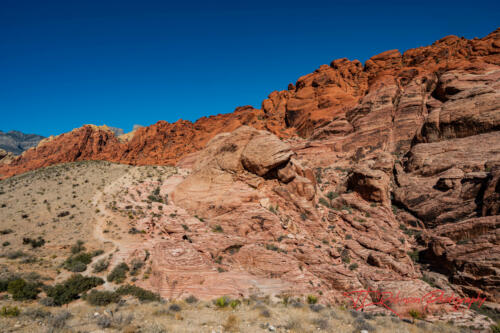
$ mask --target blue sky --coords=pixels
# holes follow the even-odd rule
[[[163,120],[174,122],[179,119],[195,120],[199,117],[230,112],[238,105],[260,106],[261,101],[272,91],[285,89],[289,83],[334,59],[344,57],[364,61],[371,56],[389,49],[406,49],[430,44],[446,35],[453,34],[469,38],[482,37],[498,27],[499,1],[395,1],[391,2],[359,1],[340,2],[292,1],[170,1],[86,0],[42,1],[0,0],[0,130],[17,130],[45,135],[59,134],[88,123],[116,126],[129,131],[134,124],[148,125]]]

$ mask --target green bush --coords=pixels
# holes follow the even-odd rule
[[[130,295],[135,297],[141,301],[145,302],[146,301],[159,301],[161,297],[157,294],[139,287],[132,285],[125,285],[120,287],[115,291],[118,295]]]
[[[242,303],[238,300],[231,300],[229,304],[232,309],[234,309],[239,305]]]
[[[7,278],[0,279],[0,292],[4,292],[8,290],[8,286],[10,282],[16,280],[20,278],[17,276],[10,276]]]
[[[331,191],[327,193],[326,197],[331,201],[339,196],[338,193]]]
[[[411,317],[415,319],[422,319],[423,317],[423,316],[419,311],[412,309],[410,310],[408,311],[410,312],[408,312]]]
[[[122,262],[122,263],[116,266],[115,267],[110,273],[107,277],[107,281],[110,282],[114,282],[118,284],[122,283],[125,279],[126,278],[126,274],[129,270],[129,268],[127,264]]]
[[[133,276],[137,275],[142,267],[144,266],[144,261],[138,258],[136,258],[132,260],[131,264],[132,268],[130,274]]]
[[[85,247],[83,246],[84,242],[80,240],[78,240],[71,248],[71,252],[74,254],[81,253],[79,252],[85,251]]]
[[[191,295],[185,299],[185,302],[189,304],[193,304],[198,302],[198,300],[195,296]]]
[[[42,246],[45,244],[45,240],[41,237],[40,236],[36,239],[28,238],[23,238],[23,243],[24,245],[29,244],[31,244],[32,248],[37,248]]]
[[[85,301],[91,305],[98,306],[102,306],[107,305],[111,303],[116,303],[121,299],[120,295],[114,292],[108,291],[103,291],[91,290],[91,292],[84,297]]]
[[[349,268],[351,270],[356,270],[358,268],[358,264],[356,263],[354,263],[350,265]]]
[[[104,283],[104,280],[98,277],[85,277],[80,274],[75,274],[64,282],[51,287],[46,288],[46,292],[47,296],[53,299],[55,305],[60,305],[69,303],[74,300],[79,298],[80,294],[89,290]]]
[[[223,228],[219,225],[215,225],[212,229],[212,231],[217,233],[221,233],[223,232]]]
[[[214,302],[216,306],[221,308],[225,307],[229,304],[229,300],[226,296],[222,296],[222,297],[217,298]]]
[[[5,317],[15,317],[19,316],[20,312],[19,308],[16,306],[3,306],[0,310],[0,316]]]
[[[319,199],[319,203],[325,206],[326,207],[330,208],[330,204],[324,197],[320,197]]]
[[[30,283],[27,282],[23,279],[20,278],[13,280],[8,283],[7,291],[12,295],[14,300],[29,300],[36,299],[38,294],[40,291],[38,284]]]
[[[27,256],[23,251],[19,250],[11,252],[10,252],[6,255],[8,259],[12,259],[12,260]]]
[[[312,295],[308,295],[307,298],[307,303],[310,304],[316,304],[318,300],[317,296]]]
[[[94,273],[98,273],[103,271],[107,269],[109,265],[109,261],[106,259],[102,259],[98,261],[91,267],[93,267],[93,271]]]
[[[86,270],[87,266],[87,265],[91,263],[93,257],[91,253],[86,253],[82,252],[73,255],[66,259],[66,260],[63,265],[63,267],[69,271],[74,272],[82,272]]]

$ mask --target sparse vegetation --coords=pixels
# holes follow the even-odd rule
[[[126,285],[119,287],[115,292],[119,295],[130,295],[135,297],[141,301],[145,302],[152,301],[159,301],[160,299],[159,295],[152,292],[136,286],[132,285]]]
[[[109,265],[109,260],[105,259],[101,259],[95,263],[92,267],[93,267],[93,272],[95,273],[99,273],[104,271],[107,270],[107,269]]]
[[[123,283],[126,278],[126,273],[130,270],[128,265],[127,264],[123,262],[116,266],[115,267],[107,277],[107,281],[109,282],[113,282],[118,284]]]
[[[89,303],[89,304],[97,306],[102,306],[107,305],[111,303],[117,303],[120,299],[120,295],[114,292],[108,291],[103,291],[91,290],[89,294],[85,295],[84,299]]]
[[[308,295],[307,298],[307,303],[310,304],[316,304],[318,300],[317,296],[313,295]]]
[[[45,244],[45,240],[40,236],[39,237],[35,239],[29,238],[23,238],[23,244],[31,244],[32,248],[37,248],[42,246]]]
[[[409,251],[407,252],[408,256],[412,259],[413,262],[417,263],[419,260],[419,251],[417,250],[412,250],[414,251]]]
[[[222,233],[224,232],[223,228],[219,225],[215,225],[212,229],[212,231],[218,233]]]
[[[40,291],[39,284],[31,283],[25,281],[24,279],[19,278],[9,282],[7,287],[7,291],[11,294],[14,300],[22,301],[23,300],[29,300],[36,299],[38,294]]]
[[[226,307],[229,303],[229,298],[225,297],[227,296],[224,296],[217,298],[214,302],[217,307],[222,308]]]
[[[69,303],[74,300],[79,298],[80,294],[100,285],[104,283],[102,279],[98,277],[85,277],[80,274],[75,274],[64,282],[51,287],[47,287],[45,291],[48,297],[52,299],[54,305],[61,305]]]
[[[82,272],[86,270],[87,269],[87,265],[91,263],[92,259],[92,254],[90,253],[81,252],[76,254],[75,254],[66,259],[66,260],[63,265],[63,267],[69,271],[74,272]]]
[[[0,316],[5,317],[15,317],[19,316],[20,312],[19,308],[16,306],[2,306],[2,307],[0,310]]]

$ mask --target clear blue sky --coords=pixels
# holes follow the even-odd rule
[[[104,124],[130,130],[133,124],[149,125],[160,120],[173,122],[181,118],[193,121],[202,116],[230,112],[238,105],[260,106],[261,101],[272,91],[285,89],[289,83],[336,58],[344,57],[364,61],[373,55],[389,49],[406,49],[429,44],[446,35],[453,34],[469,38],[482,37],[499,26],[500,1],[364,1],[326,2],[306,1],[214,1],[84,0],[44,1],[0,0],[0,130],[17,130],[45,135],[60,134],[87,123]]]

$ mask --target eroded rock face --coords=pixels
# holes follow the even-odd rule
[[[189,226],[199,231],[187,237],[178,221],[168,218],[143,222],[151,229],[165,230],[167,241],[156,247],[153,268],[156,274],[149,287],[176,298],[190,291],[210,298],[221,294],[246,295],[260,286],[262,292],[295,294],[322,293],[327,301],[346,301],[342,292],[363,289],[415,293],[427,291],[421,276],[438,276],[440,286],[461,296],[476,296],[480,292],[493,302],[499,302],[498,287],[499,266],[498,221],[500,206],[500,33],[498,29],[485,38],[470,40],[450,35],[429,46],[401,52],[393,50],[374,56],[363,65],[357,61],[338,59],[301,78],[286,91],[274,92],[262,103],[262,111],[245,106],[230,114],[203,118],[194,123],[182,121],[172,124],[164,122],[137,129],[133,136],[120,140],[106,130],[88,126],[46,141],[0,169],[3,177],[59,162],[86,159],[100,159],[135,164],[155,164],[176,163],[192,172],[170,192],[173,204],[190,214]]]
[[[450,277],[450,281],[459,286],[468,294],[472,295],[480,293],[492,300],[498,300],[500,296],[498,286],[500,282],[498,263],[500,259],[500,215],[468,219],[460,222],[444,224],[434,228],[426,239],[428,243],[428,250],[424,253],[425,259],[432,263],[434,269]]]
[[[10,152],[8,152],[2,149],[0,149],[0,165],[3,164],[8,164],[14,159],[14,155]]]
[[[289,138],[297,135],[323,140],[337,138],[334,149],[338,151],[377,150],[408,150],[413,139],[423,142],[431,142],[441,138],[461,137],[476,133],[498,130],[498,82],[500,58],[498,45],[500,33],[498,29],[484,38],[471,40],[450,35],[429,46],[409,50],[402,54],[396,50],[384,52],[369,59],[364,66],[358,60],[337,59],[313,72],[300,78],[285,91],[274,91],[263,103],[260,111],[249,106],[237,108],[233,113],[201,118],[194,123],[181,120],[172,124],[162,121],[150,126],[136,129],[132,135],[123,135],[121,141],[110,139],[94,127],[85,127],[52,139],[50,144],[53,148],[33,149],[27,154],[16,159],[12,165],[0,167],[0,177],[3,178],[52,164],[87,159],[100,159],[137,165],[152,164],[174,164],[187,155],[202,149],[211,138],[220,133],[232,131],[243,125],[269,131],[282,138]],[[89,128],[97,132],[90,136],[100,136],[97,146],[93,141],[87,141]],[[80,147],[83,154],[73,154],[74,146]]]

